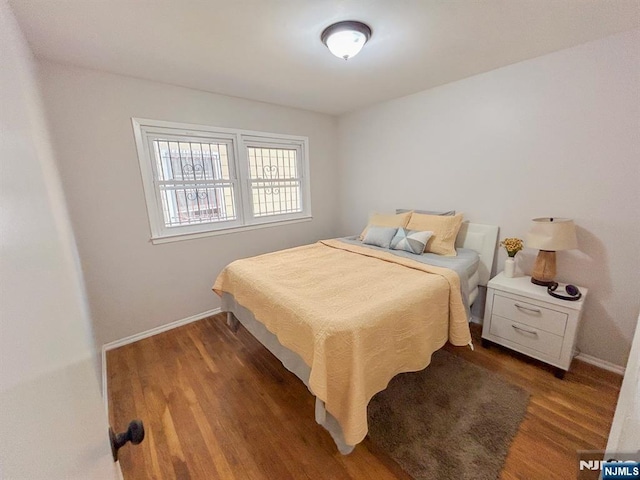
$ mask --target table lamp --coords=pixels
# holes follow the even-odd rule
[[[535,248],[540,250],[534,265],[531,277],[531,282],[537,285],[548,286],[552,284],[556,274],[556,251],[573,249],[577,248],[577,242],[574,221],[566,218],[545,217],[533,219],[533,224],[527,235],[526,242],[526,247]]]

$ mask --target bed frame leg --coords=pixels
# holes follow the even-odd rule
[[[231,331],[235,333],[238,331],[239,327],[239,323],[238,319],[234,316],[232,312],[227,312],[227,324]]]

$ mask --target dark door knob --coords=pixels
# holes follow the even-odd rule
[[[115,434],[112,428],[109,428],[109,432],[112,454],[115,462],[118,460],[118,450],[127,443],[130,442],[135,445],[139,444],[144,440],[145,434],[144,426],[142,420],[134,420],[129,423],[127,431],[121,433]]]

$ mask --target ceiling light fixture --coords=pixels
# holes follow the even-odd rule
[[[329,26],[321,33],[321,40],[327,47],[331,53],[337,57],[342,58],[346,60],[358,54],[365,44],[371,37],[372,31],[370,27],[362,22],[354,21],[342,21]]]

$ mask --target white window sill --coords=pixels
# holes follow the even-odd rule
[[[190,233],[186,233],[153,237],[151,239],[151,244],[160,244],[201,238],[213,236],[223,235],[245,231],[282,226],[286,225],[311,221],[314,217],[308,216],[299,218],[258,224],[246,225],[238,227]]]

